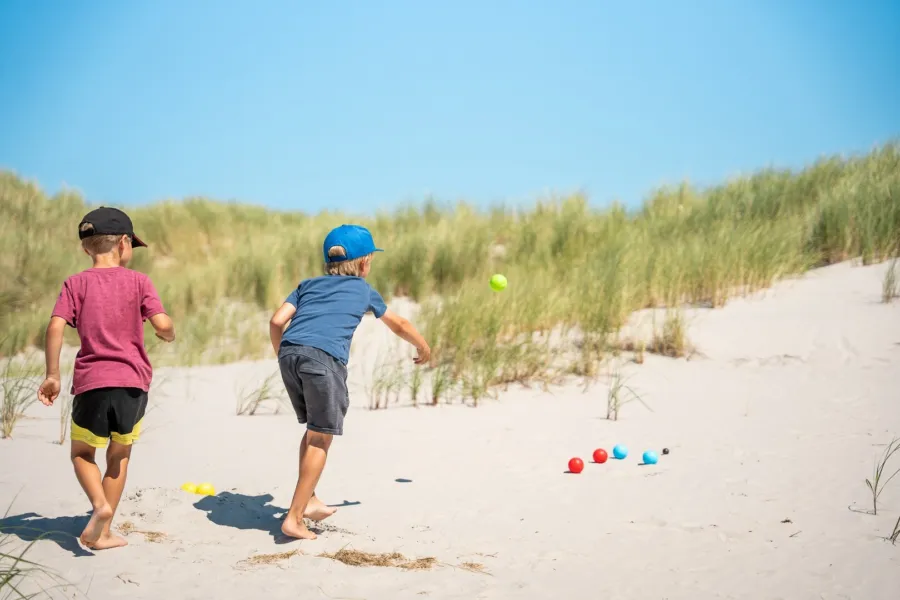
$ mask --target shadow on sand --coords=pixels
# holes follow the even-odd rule
[[[45,540],[55,542],[59,547],[77,557],[93,556],[94,554],[81,546],[77,539],[90,519],[90,514],[75,516],[67,516],[50,518],[41,516],[36,513],[24,513],[19,515],[3,517],[0,521],[0,534],[6,534],[14,536],[25,542],[32,542]]]
[[[250,496],[225,491],[215,496],[206,496],[195,503],[194,507],[207,513],[207,518],[217,525],[243,530],[259,530],[276,537],[281,537],[281,521],[288,510],[271,504],[273,496],[269,494]]]
[[[289,510],[272,504],[273,496],[269,494],[253,496],[225,491],[215,496],[205,496],[194,504],[195,508],[206,512],[209,520],[217,525],[243,530],[256,530],[264,532],[272,536],[276,543],[286,543],[294,540],[282,534],[281,528],[284,517]],[[319,535],[330,528],[322,523],[311,525],[310,530]],[[354,506],[361,503],[344,501],[342,504],[330,505],[335,507]]]

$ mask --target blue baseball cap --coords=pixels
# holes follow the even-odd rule
[[[329,263],[341,262],[366,256],[374,252],[382,252],[383,250],[375,246],[371,233],[365,227],[354,225],[345,224],[333,229],[326,237],[323,246],[324,262]],[[328,257],[329,249],[336,246],[343,248],[347,257]]]

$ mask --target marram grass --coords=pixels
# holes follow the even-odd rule
[[[135,252],[134,268],[150,274],[176,323],[180,340],[169,346],[148,341],[155,364],[195,364],[261,357],[269,354],[266,319],[301,278],[321,274],[321,239],[331,227],[351,221],[367,225],[386,252],[376,256],[370,282],[386,296],[410,296],[423,304],[418,323],[433,346],[438,389],[420,393],[434,395],[452,389],[476,400],[494,386],[515,381],[546,380],[552,371],[592,373],[631,312],[648,307],[670,307],[674,320],[661,328],[658,340],[679,338],[677,308],[685,303],[721,306],[732,296],[763,288],[780,278],[853,257],[870,263],[897,255],[900,244],[900,146],[894,142],[857,158],[825,158],[800,171],[767,169],[705,190],[683,185],[655,190],[638,210],[592,207],[582,195],[540,201],[528,209],[499,207],[481,211],[468,204],[443,205],[432,202],[366,217],[332,213],[313,215],[272,211],[247,205],[196,198],[129,209],[137,229],[151,248]],[[10,173],[0,173],[0,337],[16,340],[13,352],[42,343],[43,330],[63,278],[87,266],[75,235],[76,224],[89,207],[82,197],[69,191],[49,197],[36,186]],[[506,275],[510,283],[503,293],[492,292],[487,282],[495,271]]]

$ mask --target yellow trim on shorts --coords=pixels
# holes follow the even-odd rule
[[[71,426],[71,430],[70,437],[73,442],[77,441],[85,443],[95,448],[100,449],[105,448],[108,443],[108,438],[95,435],[91,431],[76,424],[73,419]]]
[[[136,423],[133,428],[131,433],[125,434],[120,434],[115,432],[111,432],[111,440],[119,444],[126,445],[130,445],[139,440],[141,431],[141,426],[142,420]]]

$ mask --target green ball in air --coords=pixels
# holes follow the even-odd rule
[[[490,284],[491,288],[495,291],[500,291],[504,290],[507,286],[507,279],[504,275],[500,274],[494,274],[490,280]]]

